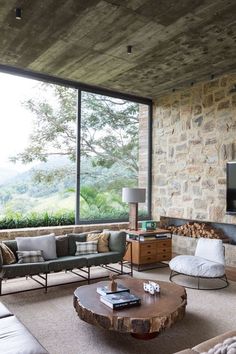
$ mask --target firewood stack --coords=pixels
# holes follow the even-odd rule
[[[221,230],[213,228],[213,227],[205,223],[202,223],[195,222],[191,223],[187,223],[183,225],[179,226],[168,226],[167,228],[174,234],[190,237],[197,238],[203,237],[204,238],[225,239],[227,238]]]

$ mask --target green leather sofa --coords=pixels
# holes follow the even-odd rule
[[[86,254],[75,257],[76,241],[82,242],[86,242],[87,233],[77,234],[69,234],[63,237],[68,239],[68,247],[64,252],[64,256],[59,256],[55,259],[36,263],[22,263],[24,264],[15,263],[8,265],[3,265],[0,259],[0,295],[6,295],[3,291],[3,280],[12,279],[18,277],[30,277],[38,282],[40,286],[44,288],[46,292],[49,286],[48,283],[48,274],[52,272],[66,271],[70,271],[80,276],[84,280],[90,281],[90,268],[93,266],[102,266],[121,274],[123,274],[123,259],[126,249],[126,233],[122,231],[114,231],[108,230],[110,234],[109,241],[109,252],[102,253]],[[16,240],[11,240],[7,241],[3,241],[13,252],[17,256],[17,244]],[[120,262],[121,267],[120,270],[115,269],[109,264]],[[56,239],[56,244],[60,242],[60,235]],[[78,269],[82,270],[78,273],[76,270]]]

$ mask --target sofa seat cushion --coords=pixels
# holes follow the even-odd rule
[[[61,257],[56,260],[53,260],[45,262],[47,264],[49,271],[53,271],[70,270],[76,268],[80,268],[85,267],[87,266],[87,262],[86,258],[83,257],[85,256],[64,256],[66,257]]]
[[[0,319],[6,317],[13,316],[13,315],[1,302],[0,304]],[[1,343],[0,346],[1,348]]]
[[[25,263],[21,264],[17,263],[17,264],[6,265],[2,266],[1,273],[1,278],[12,278],[30,275],[35,275],[40,273],[44,273],[48,272],[48,265],[44,262],[40,262],[38,263]]]
[[[219,277],[223,276],[225,272],[225,268],[223,264],[210,261],[200,257],[187,255],[181,255],[173,258],[169,263],[169,265],[170,269],[179,273],[192,276],[207,277],[212,278]]]
[[[0,320],[0,352],[6,354],[48,354],[47,350],[41,346],[41,345],[27,329],[20,322],[15,316],[10,316]]]
[[[97,266],[105,264],[114,263],[115,263],[122,260],[122,256],[120,253],[116,252],[109,252],[105,253],[100,253],[88,255],[84,255],[84,256],[87,260],[87,265],[90,266]]]

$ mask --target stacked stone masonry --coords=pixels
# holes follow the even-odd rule
[[[157,99],[154,103],[153,136],[153,218],[158,220],[161,215],[218,222],[235,223],[236,217],[225,213],[226,207],[226,162],[236,159],[236,93],[230,92],[236,83],[236,73],[219,77],[208,82],[195,84],[184,91],[176,91],[167,96]]]

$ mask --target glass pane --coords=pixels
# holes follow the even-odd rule
[[[6,74],[0,74],[0,94],[1,98],[0,113],[1,120],[0,139],[0,227],[15,227],[53,225],[74,223],[75,201],[76,120],[77,100],[77,91],[73,89]]]
[[[148,106],[121,99],[114,98],[92,93],[82,92],[81,119],[81,144],[80,148],[81,154],[80,181],[80,220],[103,220],[128,219],[128,205],[122,202],[122,187],[147,187],[148,151]],[[139,211],[142,217],[147,215],[147,204],[139,204]]]

